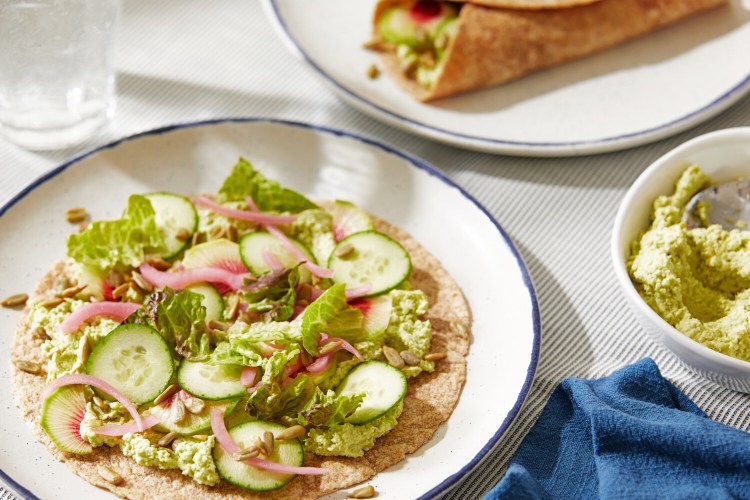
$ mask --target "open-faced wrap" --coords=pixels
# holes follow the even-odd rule
[[[727,0],[608,0],[557,2],[562,7],[552,8],[554,1],[540,0],[480,0],[470,3],[443,3],[408,0],[381,0],[377,6],[374,16],[374,32],[376,39],[382,41],[377,47],[384,50],[384,64],[388,73],[411,94],[419,100],[426,101],[506,82],[538,70],[590,54],[651,32],[696,13],[724,4]]]

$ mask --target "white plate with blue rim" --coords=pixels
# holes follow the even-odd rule
[[[688,129],[727,109],[750,91],[750,0],[730,0],[729,4],[693,17],[649,35],[588,57],[544,70],[507,84],[425,104],[417,102],[384,76],[371,81],[366,75],[368,67],[379,59],[377,55],[361,47],[371,36],[371,18],[376,0],[326,0],[311,2],[292,0],[264,0],[266,11],[283,39],[343,100],[372,117],[420,136],[459,147],[486,152],[526,156],[571,156],[622,150],[655,141]]]
[[[438,258],[462,288],[472,308],[473,324],[467,379],[455,411],[429,442],[398,464],[378,474],[370,482],[383,498],[430,498],[454,487],[489,454],[516,416],[530,388],[539,356],[540,330],[538,304],[528,271],[513,243],[501,227],[479,203],[431,165],[372,140],[341,131],[299,123],[248,119],[185,124],[140,134],[93,151],[62,165],[26,188],[0,210],[0,272],[4,277],[0,290],[2,296],[31,290],[55,261],[64,258],[66,237],[73,229],[63,218],[67,208],[83,205],[94,219],[118,218],[129,194],[165,190],[186,194],[215,191],[239,156],[247,157],[262,173],[314,199],[347,199],[402,228]],[[0,309],[0,357],[4,360],[0,375],[0,400],[5,408],[0,418],[4,433],[0,443],[0,479],[25,498],[107,498],[111,496],[76,477],[47,453],[15,408],[10,389],[9,355],[19,311]]]

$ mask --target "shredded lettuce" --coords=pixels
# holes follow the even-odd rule
[[[142,195],[130,195],[128,205],[121,219],[92,222],[86,230],[81,233],[70,234],[67,241],[67,254],[77,262],[102,270],[115,268],[124,269],[138,266],[143,262],[145,253],[156,253],[163,250],[163,241],[156,223],[154,210],[149,200]]]
[[[167,297],[157,306],[157,315],[161,333],[168,341],[172,341],[176,352],[191,361],[201,361],[209,358],[210,344],[206,324],[206,311],[202,303],[202,295],[186,290],[174,294],[167,293]]]
[[[318,351],[318,344],[321,338],[321,333],[325,332],[329,335],[342,338],[348,341],[358,341],[363,334],[362,323],[363,317],[361,311],[348,305],[345,294],[345,285],[339,282],[329,288],[304,311],[301,330],[303,346],[308,353],[316,355]]]
[[[296,213],[307,209],[318,208],[315,204],[302,195],[292,190],[280,186],[278,182],[266,179],[261,173],[255,170],[247,160],[240,158],[230,174],[225,180],[218,193],[219,202],[243,201],[247,195],[251,198],[259,210],[263,211]]]
[[[298,415],[298,423],[303,426],[324,427],[333,427],[344,423],[347,417],[353,414],[361,404],[365,396],[365,393],[357,394],[349,396],[339,396],[333,390],[329,390],[325,393],[318,388],[304,408]]]

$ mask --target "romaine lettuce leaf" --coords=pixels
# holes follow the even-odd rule
[[[312,355],[316,355],[318,351],[318,344],[321,338],[321,333],[325,333],[331,336],[339,337],[349,341],[358,341],[363,334],[362,327],[362,315],[361,311],[348,305],[345,294],[345,285],[339,282],[326,290],[322,295],[306,308],[303,314],[301,330],[303,345],[306,351]]]
[[[157,307],[157,315],[160,331],[168,341],[172,340],[176,352],[191,361],[201,361],[208,358],[210,351],[209,337],[206,325],[206,311],[202,303],[202,296],[188,290],[184,290],[172,295],[168,295]]]
[[[282,269],[262,276],[255,281],[243,287],[245,299],[248,303],[247,311],[260,314],[265,321],[285,321],[293,315],[296,296],[296,287],[299,281],[299,272],[297,267],[290,269]]]
[[[350,396],[339,396],[333,390],[329,390],[325,393],[318,388],[298,416],[297,420],[300,425],[318,427],[331,427],[345,423],[345,419],[352,414],[361,405],[366,393],[355,394]]]
[[[116,268],[120,270],[138,266],[143,262],[145,253],[154,253],[163,250],[163,240],[156,224],[154,210],[149,200],[140,195],[130,195],[128,205],[121,218],[114,220],[92,222],[86,230],[81,233],[70,234],[67,241],[67,252],[69,257],[82,264],[89,265],[101,270]]]
[[[218,193],[219,203],[234,201],[243,201],[246,196],[250,196],[259,210],[263,211],[296,213],[311,208],[318,208],[315,204],[297,192],[280,186],[278,182],[266,179],[261,173],[255,170],[247,160],[240,158],[230,174],[225,180]]]

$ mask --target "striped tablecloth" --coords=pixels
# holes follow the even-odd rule
[[[516,158],[475,153],[430,142],[375,121],[343,104],[277,37],[258,3],[251,0],[218,0],[210,2],[154,2],[146,0],[125,0],[117,53],[119,105],[111,131],[72,151],[31,154],[0,139],[0,207],[36,178],[76,153],[122,136],[174,123],[229,117],[254,116],[296,120],[344,129],[381,141],[428,160],[478,199],[501,224],[519,248],[533,279],[540,306],[542,328],[541,355],[533,387],[523,409],[493,453],[448,494],[449,498],[478,498],[500,479],[508,460],[540,412],[551,390],[566,376],[599,377],[645,356],[653,357],[667,378],[673,381],[715,420],[746,430],[750,428],[750,397],[713,385],[689,373],[668,351],[651,341],[637,325],[617,287],[609,257],[609,240],[614,214],[627,188],[651,161],[683,141],[708,131],[734,126],[750,125],[750,98],[746,98],[716,118],[689,131],[654,144],[622,152],[577,158],[557,159]],[[0,499],[14,498],[7,490],[0,490]]]

